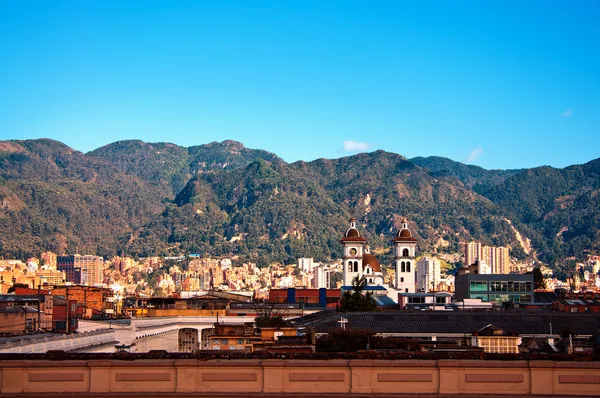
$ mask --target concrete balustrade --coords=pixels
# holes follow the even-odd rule
[[[33,394],[80,393],[89,396],[107,394],[116,397],[133,393],[158,393],[167,396],[178,393],[199,394],[276,394],[298,393],[318,396],[322,394],[402,394],[445,395],[461,394],[472,395],[490,394],[511,396],[538,395],[600,396],[600,362],[509,361],[455,360],[289,360],[280,359],[262,360],[216,360],[200,361],[193,359],[163,359],[155,360],[137,359],[132,361],[112,360],[71,360],[57,361],[7,360],[0,363],[0,393],[5,394]]]

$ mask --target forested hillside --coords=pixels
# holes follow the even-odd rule
[[[325,159],[288,164],[272,153],[246,148],[240,143],[227,141],[185,148],[173,144],[120,141],[84,154],[53,140],[0,141],[0,256],[24,258],[48,250],[64,253],[96,253],[106,256],[123,253],[140,256],[194,253],[210,255],[235,255],[265,265],[273,261],[289,262],[300,256],[312,256],[321,261],[341,256],[339,240],[351,216],[356,217],[375,251],[386,261],[391,239],[402,216],[406,216],[422,250],[458,251],[460,242],[474,239],[495,245],[510,245],[517,256],[525,256],[507,219],[527,238],[531,238],[535,256],[551,265],[561,267],[565,259],[600,250],[598,227],[600,223],[600,160],[561,169],[545,167],[523,170],[489,170],[437,157],[407,159],[397,154],[380,151],[330,160]]]

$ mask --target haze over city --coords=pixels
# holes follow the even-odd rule
[[[242,142],[248,147],[268,150],[288,161],[335,158],[358,152],[382,149],[409,157],[438,155],[488,168],[508,169],[549,165],[557,167],[583,163],[598,157],[600,118],[600,56],[598,52],[600,5],[593,1],[468,2],[322,1],[285,2],[197,1],[156,2],[4,1],[0,8],[0,139],[54,138],[84,153],[118,140],[135,139],[189,146],[230,139]]]

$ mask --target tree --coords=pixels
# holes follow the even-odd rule
[[[348,330],[339,329],[318,338],[316,344],[316,350],[319,352],[356,352],[360,350],[366,350],[370,340],[375,334],[373,331],[356,329]]]
[[[373,311],[377,309],[377,305],[373,297],[371,292],[363,293],[365,278],[360,279],[356,276],[352,282],[352,291],[345,291],[342,295],[340,302],[339,311],[344,312],[367,311]]]
[[[537,289],[542,289],[540,290],[546,289],[546,283],[543,275],[540,268],[536,266],[533,270],[534,284],[534,288]]]
[[[262,303],[256,303],[255,308],[257,315],[255,322],[257,327],[271,327],[278,328],[285,327],[289,326],[289,322],[285,318],[286,312],[284,311],[277,310],[276,306],[276,302],[264,302]]]

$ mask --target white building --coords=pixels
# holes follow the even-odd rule
[[[477,261],[477,270],[478,274],[492,274],[492,266],[488,265],[485,261],[481,260],[479,261]]]
[[[429,292],[433,290],[437,290],[437,286],[441,281],[441,264],[438,258],[425,256],[417,261],[417,287],[418,291],[425,293]]]
[[[320,265],[313,268],[314,277],[312,282],[313,288],[327,288],[327,289],[331,288],[330,283],[330,276],[331,270],[328,265]]]
[[[314,258],[298,258],[297,264],[298,268],[305,272],[309,273],[312,272],[315,265],[313,259]]]

